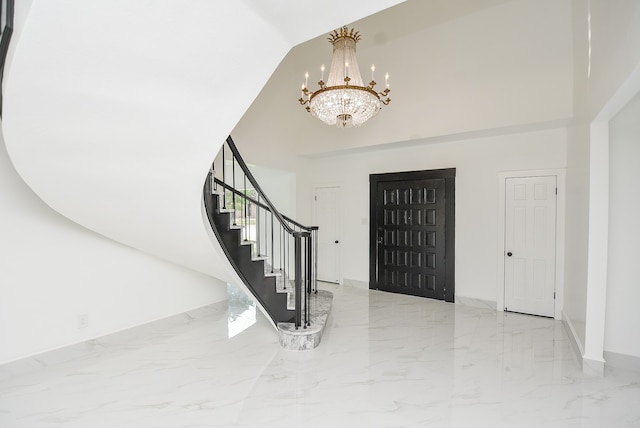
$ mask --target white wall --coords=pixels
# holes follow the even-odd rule
[[[312,205],[311,195],[314,186],[326,184],[340,184],[342,193],[342,256],[344,279],[369,282],[369,174],[447,168],[456,168],[456,295],[495,302],[498,282],[497,274],[498,200],[498,173],[507,171],[561,168],[565,167],[566,132],[563,128],[525,133],[478,138],[440,143],[431,143],[427,140],[413,142],[409,147],[394,147],[387,150],[371,150],[344,155],[326,157],[313,160],[306,179],[312,184],[306,199],[298,204]]]
[[[249,168],[264,192],[280,213],[288,216],[293,219],[297,219],[296,212],[296,177],[295,173],[288,171],[265,167],[260,165],[250,165]]]
[[[573,0],[573,56],[573,101],[575,118],[569,129],[567,145],[567,173],[566,182],[567,188],[566,211],[567,222],[565,232],[565,295],[563,317],[570,326],[576,343],[582,352],[584,352],[586,316],[588,253],[589,155],[589,120],[585,111],[588,103],[588,92],[587,88],[591,70],[588,19],[589,12],[587,1]]]
[[[588,358],[598,362],[602,361],[602,347],[606,308],[605,297],[607,268],[606,247],[606,234],[590,235],[590,230],[602,231],[602,224],[608,224],[607,210],[595,209],[603,206],[596,200],[590,208],[589,197],[607,199],[600,191],[596,194],[590,194],[590,183],[602,183],[608,180],[608,161],[605,156],[589,157],[592,149],[600,150],[602,129],[608,125],[606,116],[593,128],[598,134],[592,134],[592,121],[602,114],[618,91],[640,63],[640,3],[633,0],[593,0],[589,2],[573,0],[574,122],[570,130],[567,148],[567,212],[565,288],[565,313],[567,321],[574,327],[574,339]],[[598,168],[591,168],[596,161]]]
[[[638,261],[638,244],[640,240],[640,194],[637,189],[640,179],[640,93],[610,122],[610,136],[609,227],[609,243],[606,311],[605,350],[612,352],[640,357],[640,337],[638,331],[640,324],[640,312],[637,308],[640,297],[640,288],[637,283],[640,276],[640,265]]]
[[[0,147],[0,193],[3,199],[0,216],[0,364],[96,337],[226,299],[226,286],[221,281],[145,254],[92,232],[63,217],[44,204],[19,177],[9,159],[3,141]],[[78,329],[78,317],[87,313],[89,324],[87,328]]]

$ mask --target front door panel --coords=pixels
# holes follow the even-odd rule
[[[448,272],[446,247],[447,241],[446,183],[445,178],[435,178],[383,181],[384,178],[372,184],[372,195],[375,199],[372,209],[374,228],[372,235],[375,241],[372,247],[373,276],[371,288],[444,300],[453,301],[452,279],[448,281]],[[452,288],[447,292],[448,284]]]

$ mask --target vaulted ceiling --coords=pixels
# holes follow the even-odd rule
[[[325,34],[294,47],[282,62],[233,132],[239,146],[250,148],[254,160],[263,159],[270,153],[284,153],[313,157],[392,144],[407,144],[483,132],[506,132],[510,130],[552,127],[567,122],[572,114],[573,71],[572,66],[572,9],[570,0],[410,0],[358,21],[344,24],[360,31],[362,38],[357,47],[360,69],[366,71],[374,62],[379,76],[389,71],[392,103],[359,129],[334,129],[315,119],[298,104],[299,90],[305,71],[310,72],[309,87],[320,78],[320,64],[330,65],[331,47]]]

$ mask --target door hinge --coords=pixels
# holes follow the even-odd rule
[[[556,298],[556,292],[554,292],[553,297],[555,301]]]
[[[558,189],[556,186],[555,192],[556,196],[558,193]]]
[[[314,200],[317,201],[317,196],[318,195],[314,196]]]

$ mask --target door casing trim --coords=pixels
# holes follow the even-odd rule
[[[505,277],[504,279],[505,260],[506,193],[506,179],[513,178],[524,178],[548,176],[555,176],[558,191],[556,205],[556,225],[555,286],[554,319],[562,320],[562,311],[564,300],[565,225],[566,205],[566,169],[547,169],[543,170],[531,170],[502,172],[498,174],[498,221],[497,252],[497,280],[496,307],[497,311],[504,312]]]

